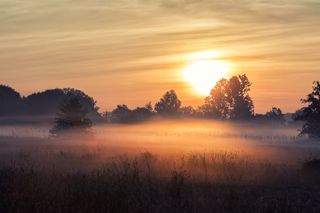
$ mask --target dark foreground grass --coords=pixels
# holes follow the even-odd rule
[[[48,213],[69,212],[102,212],[119,213],[124,212],[141,213],[148,212],[153,213],[188,212],[192,213],[211,212],[320,212],[320,180],[309,172],[313,169],[304,164],[300,167],[263,163],[231,153],[195,154],[181,158],[178,164],[169,165],[167,161],[162,161],[150,153],[144,153],[135,158],[124,157],[114,158],[106,163],[100,168],[95,168],[90,171],[69,171],[41,169],[30,164],[27,166],[3,165],[0,170],[0,212],[44,212]]]

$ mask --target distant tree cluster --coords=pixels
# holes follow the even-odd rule
[[[115,123],[134,123],[144,121],[152,117],[153,113],[152,110],[152,106],[149,104],[144,107],[137,107],[136,109],[132,110],[127,107],[127,105],[118,105],[116,109],[113,110],[110,114],[109,118],[110,122]]]
[[[98,112],[99,108],[98,108],[94,99],[83,92],[79,90],[69,88],[63,89],[57,89],[47,90],[42,92],[34,93],[26,97],[23,97],[17,92],[13,89],[7,86],[0,85],[0,116],[4,117],[5,116],[44,116],[53,117],[59,110],[61,104],[67,99],[77,97],[81,104],[87,108],[90,119],[96,120],[101,117]]]
[[[266,122],[274,124],[278,124],[282,125],[286,123],[285,115],[283,113],[281,109],[276,107],[272,107],[272,109],[265,114],[264,115],[258,114],[255,115],[255,120],[263,122]]]
[[[174,90],[169,90],[171,91],[166,92],[160,100],[155,106],[155,110],[159,115],[169,117],[174,117],[178,115],[179,110],[181,106],[181,102],[178,98]]]
[[[249,94],[251,85],[252,85],[246,75],[233,76],[229,79],[221,79],[212,90],[209,96],[205,98],[203,105],[195,109],[191,106],[182,106],[181,102],[174,90],[167,91],[153,107],[151,102],[142,107],[138,107],[130,110],[126,104],[118,105],[113,111],[102,114],[98,112],[98,108],[94,99],[83,92],[75,89],[58,89],[48,90],[23,97],[13,89],[7,86],[0,85],[0,117],[10,116],[31,115],[42,115],[51,116],[55,115],[55,125],[52,130],[53,135],[65,129],[71,129],[76,127],[81,129],[88,129],[92,126],[92,121],[104,120],[111,123],[132,123],[141,122],[149,119],[156,115],[168,118],[190,117],[219,119],[228,120],[238,120],[242,121],[251,120],[259,121],[277,124],[286,124],[285,116],[280,108],[274,107],[264,115],[254,113],[254,104]],[[309,105],[297,111],[294,115],[294,120],[299,121],[303,121],[304,125],[301,131],[301,135],[307,135],[311,137],[320,138],[320,84],[318,80],[313,86],[313,90],[302,102]]]
[[[167,91],[154,106],[149,103],[143,107],[138,107],[134,109],[129,109],[127,105],[123,104],[117,106],[117,108],[108,113],[104,116],[107,121],[113,123],[132,123],[144,121],[156,115],[164,117],[169,117],[173,118],[182,117],[200,117],[220,119],[241,120],[251,119],[254,115],[253,104],[249,94],[251,84],[245,74],[239,76],[235,76],[228,80],[224,79],[220,80],[211,92],[210,96],[205,99],[205,104],[197,109],[190,106],[182,106],[181,102],[174,90]],[[103,115],[99,114],[96,105],[96,101],[92,98],[79,90],[71,89],[59,89],[47,90],[43,92],[35,93],[26,97],[21,97],[19,93],[8,87],[0,86],[0,99],[2,103],[0,110],[0,115],[18,115],[22,114],[33,115],[55,115],[61,108],[61,104],[65,104],[65,100],[69,100],[75,97],[79,100],[79,103],[85,107],[88,113],[88,117],[91,119],[103,118]]]
[[[13,89],[7,86],[1,85],[0,86],[0,116],[5,116],[20,115],[23,113],[22,111],[24,104],[23,100],[20,94]]]
[[[220,119],[239,120],[246,120],[254,118],[254,109],[252,100],[249,94],[251,84],[246,75],[238,75],[240,76],[235,76],[228,80],[227,79],[223,79],[218,82],[211,92],[210,96],[205,99],[205,104],[196,109],[190,106],[182,106],[181,102],[174,90],[167,91],[155,105],[154,110],[150,104],[147,110],[147,107],[142,108],[138,108],[134,110],[130,110],[126,105],[118,105],[116,109],[111,112],[110,119],[111,122],[124,123],[140,121],[150,118],[153,115],[158,115],[164,117],[169,117],[173,118],[182,117],[200,117]]]
[[[209,96],[205,100],[205,104],[199,108],[204,117],[208,117],[218,119],[243,120],[247,120],[253,118],[254,114],[254,107],[253,102],[249,94],[251,84],[246,75],[238,75],[240,76],[235,76],[228,80],[224,79],[220,80],[212,90]]]

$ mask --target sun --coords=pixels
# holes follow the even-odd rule
[[[183,73],[185,80],[191,84],[195,91],[202,95],[207,96],[218,81],[226,76],[230,70],[230,65],[228,62],[220,60],[209,60],[205,59],[203,60],[197,60],[187,66],[183,71]]]

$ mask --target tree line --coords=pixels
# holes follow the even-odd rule
[[[184,117],[188,117],[212,119],[245,121],[250,120],[267,121],[279,123],[284,123],[285,119],[281,109],[274,107],[264,115],[255,114],[253,101],[249,94],[251,85],[252,85],[246,75],[241,75],[235,76],[229,79],[221,79],[211,91],[210,95],[204,99],[204,104],[196,108],[189,106],[183,106],[181,101],[174,90],[167,91],[153,107],[150,102],[143,107],[130,110],[127,105],[118,105],[116,109],[106,114],[107,119],[111,122],[122,123],[127,123],[139,121],[142,121],[156,115],[163,117],[171,117],[175,118]]]
[[[153,107],[150,101],[144,106],[131,109],[125,104],[118,105],[115,109],[110,112],[100,113],[95,100],[91,97],[80,90],[72,89],[60,89],[48,90],[23,97],[13,89],[7,86],[0,86],[0,116],[25,115],[44,115],[55,116],[55,125],[52,131],[54,133],[64,129],[76,127],[89,128],[93,122],[128,123],[142,122],[156,116],[171,118],[187,117],[239,121],[246,121],[251,120],[281,124],[285,124],[285,117],[280,108],[274,107],[268,112],[264,114],[256,114],[254,111],[254,104],[252,99],[249,94],[252,84],[246,75],[233,76],[229,79],[221,79],[211,91],[210,95],[206,97],[203,104],[197,108],[190,106],[183,106],[174,90],[167,91]],[[313,86],[312,91],[302,102],[309,105],[295,112],[293,119],[297,121],[302,121],[305,123],[300,133],[315,137],[320,137],[320,84],[317,80]]]
[[[81,91],[71,88],[46,90],[42,92],[37,92],[25,97],[22,96],[16,91],[12,88],[4,85],[0,85],[0,117],[27,116],[41,116],[54,117],[59,110],[61,104],[66,100],[75,97],[79,99],[80,103],[86,107],[88,111],[90,118],[94,120],[98,119],[100,117],[100,113],[98,113],[99,108],[97,107],[96,102],[93,98]]]

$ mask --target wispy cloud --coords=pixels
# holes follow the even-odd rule
[[[90,80],[85,88],[98,95],[98,99],[113,105],[118,101],[105,98],[114,93],[124,94],[125,88],[107,87],[103,98],[100,91],[104,84],[96,79],[107,79],[111,81],[122,81],[123,85],[132,85],[147,84],[159,93],[173,85],[184,94],[182,98],[190,100],[196,98],[187,93],[179,71],[186,61],[183,56],[191,52],[205,50],[219,50],[225,52],[222,58],[235,64],[234,74],[246,72],[254,83],[254,97],[259,100],[257,109],[263,110],[267,107],[262,100],[282,106],[288,111],[298,106],[298,100],[309,89],[311,81],[319,78],[320,56],[320,2],[316,0],[168,0],[40,0],[0,0],[0,71],[3,82],[14,86],[23,91],[35,90],[39,87],[58,85],[69,81],[72,86],[80,86],[86,79]],[[287,108],[280,98],[283,90],[296,93],[295,97],[291,97],[292,107]],[[144,87],[136,86],[134,93],[144,96],[146,92]],[[279,77],[282,82],[270,88],[265,87],[266,82],[278,82]],[[301,82],[294,88],[287,87],[292,82]],[[25,78],[33,82],[26,86]],[[300,77],[304,75],[303,84]],[[139,104],[131,100],[131,104]]]

